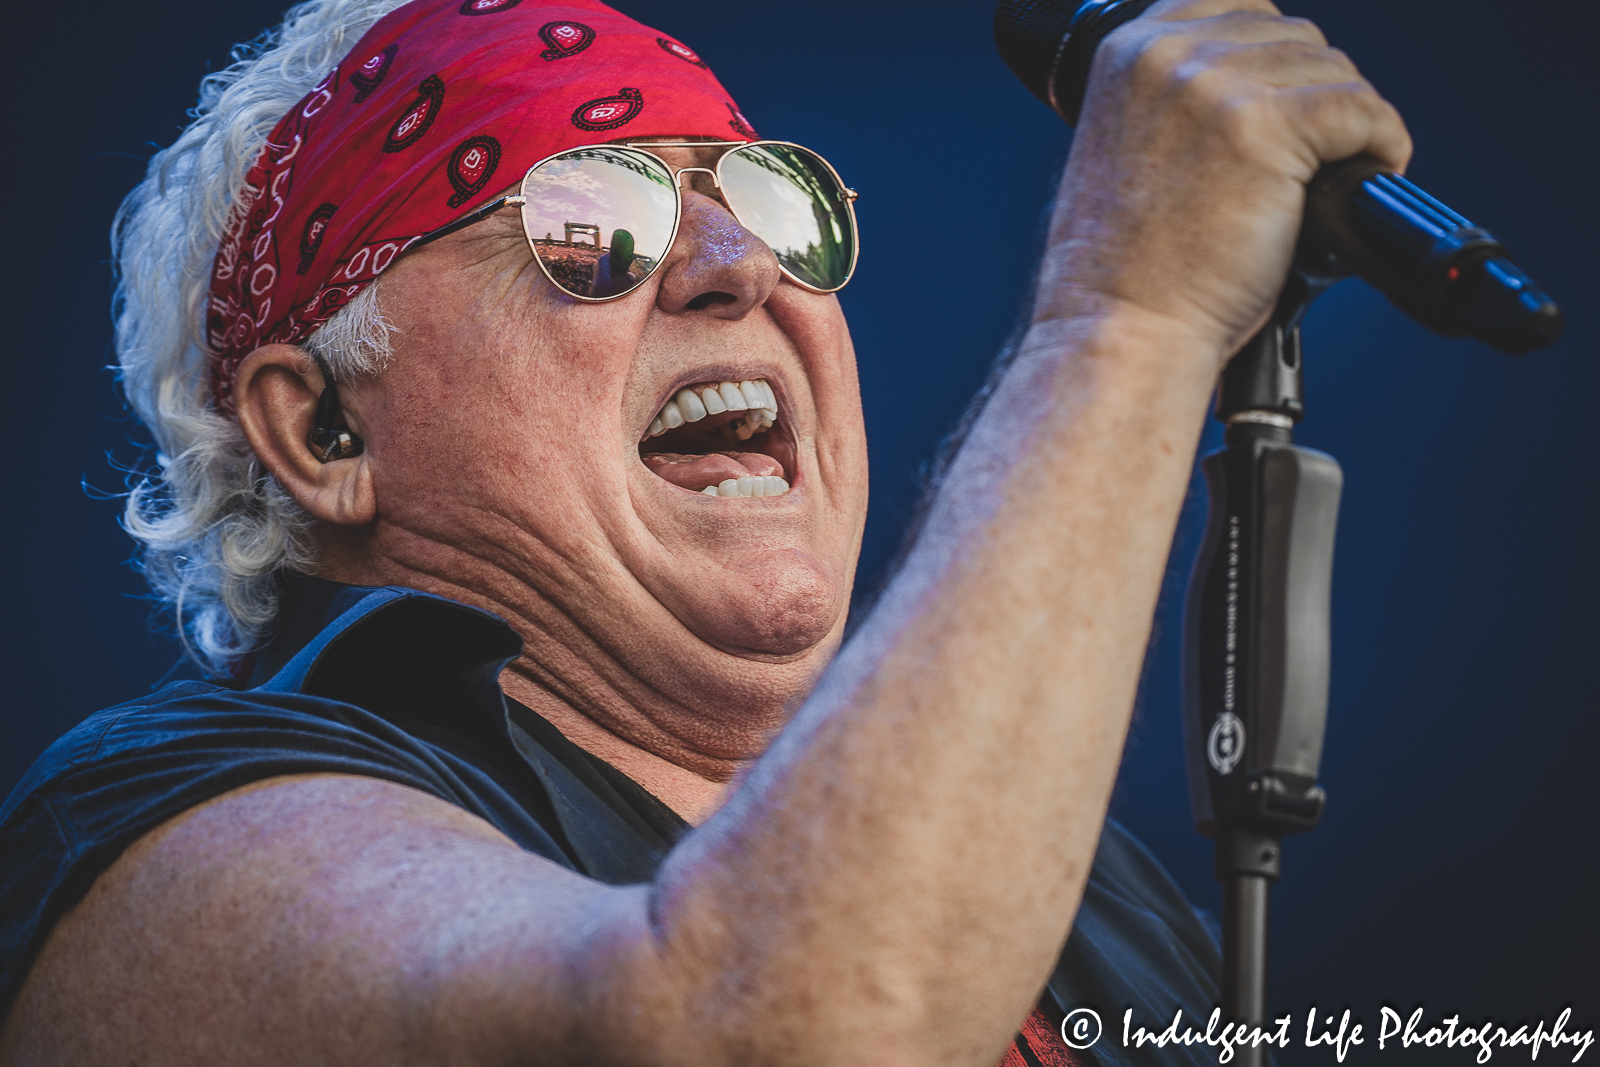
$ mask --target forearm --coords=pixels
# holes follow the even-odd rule
[[[881,604],[732,803],[671,859],[658,883],[652,951],[710,1031],[760,1049],[762,1061],[979,1063],[997,1056],[1056,960],[1089,870],[1129,716],[1147,635],[1207,396],[1225,358],[1263,322],[1292,259],[1305,184],[1320,163],[1367,151],[1403,166],[1410,144],[1397,115],[1309,23],[1283,18],[1262,1],[1165,0],[1101,44],[1046,257],[1033,329],[954,465],[914,553]]]
[[[658,885],[654,950],[700,1033],[734,1035],[763,1047],[763,1062],[830,1062],[830,1054],[871,1049],[884,1062],[980,1062],[1000,1049],[1047,975],[1068,931],[1089,868],[1125,733],[1159,584],[1218,356],[1159,317],[1122,310],[1037,323],[956,460],[921,539],[875,612],[731,804],[673,856]]]

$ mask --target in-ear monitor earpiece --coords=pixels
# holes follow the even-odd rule
[[[320,355],[312,355],[324,379],[324,388],[318,400],[312,427],[306,441],[308,447],[321,463],[359,456],[364,450],[364,442],[345,425],[334,378],[330,369]]]

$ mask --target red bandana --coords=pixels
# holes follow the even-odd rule
[[[725,140],[754,139],[755,133],[705,64],[692,50],[593,0],[414,0],[377,22],[349,54],[272,131],[229,218],[215,262],[205,320],[216,406],[232,415],[234,377],[240,360],[261,344],[301,342],[376,278],[410,242],[481,205],[542,158],[567,148],[624,137],[710,136]]]

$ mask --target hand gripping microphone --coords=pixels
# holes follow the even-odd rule
[[[1264,1024],[1268,887],[1280,877],[1280,838],[1315,827],[1325,802],[1318,780],[1330,675],[1329,606],[1334,537],[1343,474],[1333,457],[1292,444],[1292,428],[1303,416],[1299,320],[1316,295],[1344,274],[1357,273],[1424,325],[1447,335],[1470,334],[1513,354],[1554,343],[1561,331],[1561,312],[1508,258],[1497,240],[1371,157],[1359,156],[1324,167],[1310,182],[1296,259],[1270,322],[1227,364],[1216,393],[1216,415],[1227,424],[1226,446],[1201,460],[1210,499],[1207,531],[1189,584],[1184,635],[1184,720],[1191,801],[1198,830],[1215,839],[1215,874],[1224,885],[1222,1007],[1230,1022]],[[994,30],[1001,55],[1027,87],[1073,125],[1083,104],[1093,52],[1108,33],[1146,10],[1154,0],[1000,0]],[[1237,1049],[1238,1067],[1264,1067],[1264,1048],[1254,1043]]]
[[[1448,336],[1471,335],[1514,355],[1555,343],[1562,331],[1562,317],[1557,305],[1508,259],[1501,242],[1370,156],[1362,155],[1323,167],[1309,185],[1296,267],[1309,276],[1332,279],[1351,272],[1359,275],[1423,325]],[[1155,0],[1001,0],[993,25],[1001,56],[1026,87],[1073,126],[1078,121],[1095,49],[1110,32],[1145,11]]]

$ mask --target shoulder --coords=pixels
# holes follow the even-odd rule
[[[9,1002],[55,921],[82,898],[99,875],[139,838],[184,812],[244,786],[281,776],[319,774],[385,779],[483,816],[481,795],[489,789],[470,765],[357,706],[309,694],[260,690],[236,691],[200,682],[182,682],[140,699],[94,713],[50,746],[33,765],[0,810],[0,850],[7,858],[0,876],[0,1011]]]
[[[202,784],[212,775],[237,776],[236,784],[278,773],[354,770],[360,762],[424,771],[432,753],[427,745],[367,710],[339,701],[302,693],[228,689],[203,682],[181,682],[145,697],[92,714],[50,746],[35,762],[0,809],[0,834],[6,833],[31,808],[49,806],[64,811],[173,800],[226,791]]]
[[[0,824],[8,822],[19,805],[71,769],[94,759],[106,744],[108,735],[126,718],[154,710],[157,714],[166,704],[192,696],[222,692],[221,687],[198,681],[184,681],[166,687],[147,696],[93,713],[51,744],[31,766],[0,808]]]
[[[143,1062],[175,1064],[215,1062],[216,1048],[233,1048],[240,1062],[392,1062],[465,1058],[486,1063],[452,1027],[464,1023],[472,1036],[508,1029],[507,1019],[493,1010],[510,990],[527,1005],[526,965],[557,948],[587,902],[608,890],[520,848],[486,821],[423,792],[373,778],[315,774],[277,777],[238,788],[187,809],[131,843],[52,927],[17,990],[0,1039],[0,1061],[82,1063]]]

